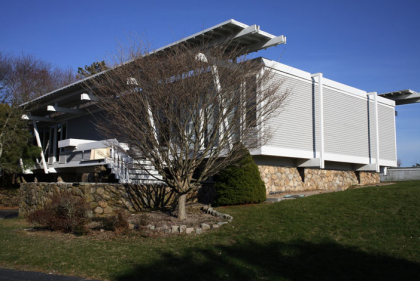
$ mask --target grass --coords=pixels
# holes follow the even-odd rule
[[[88,237],[64,236],[42,236],[21,231],[29,225],[22,219],[0,221],[0,266],[111,280],[326,280],[418,280],[420,273],[420,182],[404,182],[390,186],[372,187],[325,194],[271,204],[218,208],[221,212],[234,215],[234,222],[219,230],[200,235],[150,238],[130,237],[118,240],[102,241]]]

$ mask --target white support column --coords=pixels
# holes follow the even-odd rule
[[[377,92],[371,92],[366,94],[369,96],[373,96],[374,98],[374,103],[375,121],[375,131],[376,149],[376,172],[380,172],[379,157],[380,157],[379,146],[379,118],[378,113],[377,96]]]
[[[57,152],[57,147],[58,139],[57,141],[58,129],[58,124],[55,124],[53,134],[54,134],[52,139],[53,141],[52,145],[53,147],[53,155],[52,160],[53,158],[53,163],[57,162],[56,156]]]
[[[319,109],[320,119],[320,158],[320,168],[323,169],[325,168],[324,151],[324,117],[323,96],[323,80],[322,82],[323,74],[321,73],[316,73],[311,75],[311,77],[317,77],[318,79],[318,90],[319,106],[318,111]]]
[[[222,91],[218,72],[216,64],[211,66],[211,71],[214,81],[216,87],[216,91],[219,93]],[[225,130],[228,128],[228,121],[225,117],[222,121],[221,131],[218,134],[223,135]],[[208,60],[206,56],[202,53],[198,53],[196,57],[196,59],[202,61],[208,64]],[[229,150],[233,149],[233,145],[229,139],[228,142]],[[227,110],[223,109],[222,116],[226,115],[226,111]],[[220,100],[220,104],[224,101]]]
[[[34,131],[35,137],[37,141],[38,147],[42,148],[41,149],[41,158],[44,170],[45,173],[48,174],[48,168],[46,164],[45,159],[43,152],[42,144],[40,140],[39,133],[37,127],[36,122],[37,121],[33,120]]]

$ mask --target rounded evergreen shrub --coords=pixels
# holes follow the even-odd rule
[[[237,164],[229,166],[218,174],[215,185],[216,193],[215,205],[230,205],[254,203],[259,203],[266,200],[266,190],[264,182],[261,179],[258,167],[252,158],[248,150],[245,155],[239,160]]]

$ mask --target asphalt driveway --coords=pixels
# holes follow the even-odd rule
[[[93,281],[95,280],[84,279],[84,278],[68,276],[56,275],[49,274],[36,272],[24,271],[5,269],[0,268],[0,281]]]
[[[18,217],[19,211],[18,209],[0,209],[0,220],[5,219],[9,219]]]

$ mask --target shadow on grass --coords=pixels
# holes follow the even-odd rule
[[[420,264],[404,260],[381,255],[367,254],[355,248],[341,246],[334,242],[328,242],[317,244],[301,241],[286,243],[277,242],[273,243],[261,244],[249,241],[234,244],[229,246],[217,245],[212,248],[200,249],[187,249],[180,254],[162,253],[160,260],[146,265],[135,266],[132,271],[124,275],[115,277],[116,280],[237,280],[418,280],[420,273]]]

